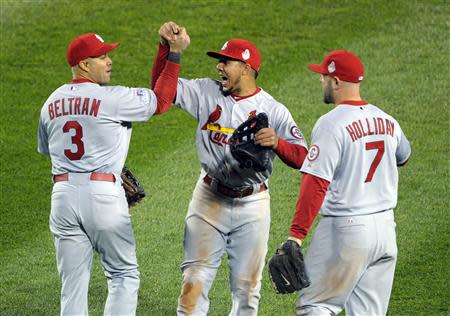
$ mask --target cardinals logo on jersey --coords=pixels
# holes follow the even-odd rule
[[[210,141],[216,145],[221,146],[229,144],[229,137],[233,134],[234,130],[233,128],[223,127],[217,122],[220,118],[222,113],[222,107],[217,104],[215,109],[208,117],[207,122],[203,125],[201,129],[208,131],[208,136]],[[256,116],[257,112],[256,110],[253,110],[248,113],[248,119]]]
[[[220,117],[222,112],[222,108],[221,106],[217,104],[216,107],[216,108],[209,116],[207,121],[203,126],[201,129],[203,130],[207,130],[208,125],[217,121]]]
[[[215,110],[210,114],[206,123],[202,126],[201,130],[207,130],[209,134],[209,138],[211,142],[219,146],[225,145],[229,143],[228,139],[230,134],[232,134],[234,130],[232,128],[222,127],[220,124],[216,123],[220,118],[222,113],[222,107],[219,105],[217,105]]]

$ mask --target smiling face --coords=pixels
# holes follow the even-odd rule
[[[224,59],[219,59],[219,62],[216,67],[221,78],[221,90],[225,95],[236,94],[238,95],[242,88],[242,76],[246,70],[247,66],[246,64],[240,61],[233,60],[222,58]]]
[[[107,84],[111,79],[112,65],[112,60],[107,53],[97,57],[91,57],[84,60],[80,62],[80,66],[85,72],[87,77],[93,81],[97,82],[101,85]]]

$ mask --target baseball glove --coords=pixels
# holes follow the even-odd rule
[[[138,203],[146,196],[144,189],[136,177],[127,167],[123,167],[121,174],[122,183],[126,196],[129,207],[135,206]]]
[[[230,139],[230,150],[232,155],[240,164],[240,168],[251,168],[259,172],[264,171],[270,166],[269,148],[255,144],[255,134],[262,128],[268,127],[268,116],[264,113],[259,113],[259,114],[250,118],[241,124],[234,132]]]
[[[295,241],[291,240],[287,240],[279,247],[269,261],[268,265],[269,269],[269,275],[273,286],[276,292],[280,294],[292,293],[293,292],[298,291],[309,286],[310,282],[305,270],[304,261],[300,245]]]

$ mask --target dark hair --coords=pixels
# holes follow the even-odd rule
[[[255,70],[252,68],[253,72],[253,75],[255,79],[256,80],[258,76],[259,72]]]

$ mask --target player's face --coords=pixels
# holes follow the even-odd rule
[[[112,65],[112,59],[107,55],[109,54],[105,54],[94,58],[87,58],[86,63],[87,71],[91,79],[100,84],[106,84],[110,81],[111,77]]]
[[[245,64],[239,61],[234,60],[220,59],[216,67],[218,71],[221,78],[221,89],[224,95],[229,95],[233,93],[236,94],[241,90],[241,78],[242,74],[245,69]]]
[[[321,75],[320,82],[321,80],[324,97],[324,103],[329,104],[333,104],[335,103],[334,92],[333,88],[332,83],[334,79],[333,77],[324,75]]]

